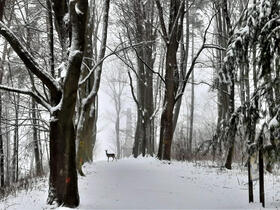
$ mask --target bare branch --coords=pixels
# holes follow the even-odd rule
[[[111,49],[107,47],[107,48],[112,52],[108,54],[98,61],[95,65],[90,71],[86,77],[81,81],[80,80],[79,86],[83,85],[89,78],[94,71],[104,62],[104,60],[113,55],[118,55],[118,53],[129,49],[135,47],[141,46],[145,44],[146,43],[150,43],[148,42],[150,41],[146,42],[148,41],[139,43],[129,46],[124,47],[120,49],[116,49],[119,47],[119,45],[114,49],[116,50],[111,50]],[[154,41],[152,41],[149,42],[153,42]],[[121,45],[123,43],[119,44]]]
[[[36,100],[36,102],[40,104],[44,107],[50,111],[51,109],[50,103],[49,105],[44,99],[43,99],[38,95],[32,91],[31,91],[20,89],[15,88],[2,85],[0,85],[0,89],[3,90],[7,91],[12,92],[18,93],[31,96],[32,97]]]
[[[211,18],[206,28],[204,33],[202,46],[200,48],[192,60],[191,64],[187,73],[184,79],[182,88],[181,89],[178,93],[175,99],[176,102],[183,94],[186,87],[187,82],[195,66],[197,60],[203,50],[207,48],[208,45],[204,43],[206,43],[206,41],[207,33],[214,18],[217,14],[216,12]],[[210,47],[213,45],[209,45]]]
[[[47,72],[39,66],[39,65],[31,54],[22,44],[13,32],[1,21],[0,22],[0,33],[9,43],[13,49],[21,59],[27,68],[34,74],[48,87],[51,92],[52,93],[56,94],[60,92],[61,91],[59,83]]]
[[[163,9],[159,0],[155,0],[157,8],[158,8],[160,23],[163,35],[164,35],[163,37],[166,42],[168,40],[168,36],[166,28],[164,21],[163,13]]]

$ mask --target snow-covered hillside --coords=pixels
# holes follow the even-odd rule
[[[166,162],[161,162],[152,158],[141,158],[139,159],[125,159],[113,162],[99,161],[86,166],[86,177],[79,177],[79,187],[81,204],[78,209],[88,210],[93,209],[260,209],[260,203],[248,204],[247,177],[247,172],[236,169],[232,171],[223,170],[201,162],[196,163],[176,162],[169,164]],[[20,192],[16,196],[11,196],[0,203],[0,209],[16,209],[20,210],[43,209],[53,209],[55,206],[46,206],[47,188],[47,179],[44,183],[40,183],[35,190],[26,192]],[[278,206],[280,209],[280,177],[270,175],[266,175],[265,179],[265,183],[267,207],[274,208]],[[255,200],[258,200],[258,183],[255,183]],[[59,207],[58,209],[67,209]]]

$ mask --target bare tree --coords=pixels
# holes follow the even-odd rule
[[[119,159],[121,156],[121,149],[120,130],[120,126],[121,114],[123,107],[123,103],[124,99],[123,95],[124,93],[125,87],[127,83],[126,79],[120,69],[116,71],[112,71],[115,72],[112,74],[111,72],[110,76],[107,76],[106,79],[108,85],[109,91],[108,89],[107,93],[113,101],[116,115],[115,122],[116,144],[117,146],[117,158]]]
[[[141,152],[144,157],[146,153],[152,156],[154,152],[154,122],[153,79],[154,72],[153,69],[155,60],[157,31],[154,1],[117,1],[119,19],[118,23],[120,23],[122,27],[122,34],[121,42],[123,42],[123,36],[128,40],[133,53],[131,54],[127,53],[125,57],[128,63],[130,63],[134,73],[137,74],[136,78],[137,86],[134,99],[137,106],[137,124],[134,139],[133,154],[136,158]],[[134,68],[133,62],[132,55],[135,55],[136,59],[136,67]],[[137,48],[132,45],[142,43]]]

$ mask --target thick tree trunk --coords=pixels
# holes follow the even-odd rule
[[[52,105],[57,107],[52,110],[50,126],[50,171],[49,188],[48,203],[51,204],[55,201],[60,205],[68,207],[77,207],[79,204],[79,200],[77,176],[76,163],[76,145],[75,147],[76,133],[73,121],[77,97],[78,86],[85,46],[85,34],[87,23],[88,0],[81,0],[77,2],[70,1],[69,5],[69,9],[71,21],[71,35],[72,33],[70,52],[68,58],[67,73],[64,80],[63,91],[63,95],[58,92],[56,94],[52,93],[51,96]],[[60,15],[63,8],[58,8],[61,2],[59,0],[54,6],[55,13]],[[61,42],[65,41],[62,33],[64,28],[63,21],[61,26],[58,28],[60,33]],[[61,16],[56,15],[57,22],[59,23]],[[76,13],[78,8],[79,14]],[[61,45],[64,46],[66,42]]]
[[[55,201],[59,205],[64,205],[70,207],[75,207],[79,205],[79,200],[78,187],[76,167],[76,159],[75,136],[76,136],[73,123],[67,112],[63,110],[52,114],[51,118],[52,120],[50,123],[50,176],[49,185],[50,185],[48,201],[49,205]]]
[[[175,97],[177,92],[179,80],[177,61],[177,57],[176,57],[181,36],[182,27],[180,27],[178,22],[177,15],[180,15],[183,10],[180,11],[181,2],[178,0],[171,0],[170,3],[170,15],[169,20],[168,35],[166,29],[162,14],[161,14],[160,18],[162,30],[165,35],[169,36],[171,36],[165,39],[166,45],[167,51],[166,49],[165,72],[165,94],[164,98],[163,111],[161,116],[160,133],[160,142],[159,146],[158,155],[157,155],[159,159],[170,160],[171,158],[171,148],[173,137],[173,114],[175,103]],[[162,12],[162,8],[159,1],[156,1],[157,6],[160,13]]]
[[[175,99],[174,94],[176,92],[175,88],[174,75],[174,71],[176,71],[177,65],[176,52],[177,54],[176,44],[174,48],[170,46],[167,48],[166,63],[166,77],[165,75],[166,86],[164,104],[164,109],[161,116],[160,141],[158,156],[159,159],[170,160],[171,156],[171,146],[173,138],[173,112],[175,103]]]

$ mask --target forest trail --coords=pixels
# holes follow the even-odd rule
[[[261,209],[260,203],[248,204],[247,177],[247,171],[238,169],[230,171],[211,166],[211,162],[200,162],[196,163],[178,162],[174,161],[170,164],[151,158],[132,158],[115,161],[98,161],[86,165],[84,169],[86,177],[79,177],[80,206],[77,208],[81,210],[104,209],[240,209]],[[15,209],[19,210],[44,209],[68,209],[61,207],[57,208],[46,205],[46,201],[48,189],[47,178],[44,183],[39,183],[34,190],[26,192],[20,192],[15,196],[11,196],[0,204],[0,209]],[[266,175],[265,180],[265,184],[267,207],[272,207],[276,206],[280,207],[279,197],[280,181],[278,176]],[[258,184],[255,184],[255,200],[258,200]]]
[[[247,177],[247,171],[240,172],[236,170],[228,171],[206,166],[199,166],[198,164],[174,162],[170,164],[150,158],[139,159],[126,159],[115,162],[97,162],[92,164],[87,170],[87,177],[82,178],[81,183],[85,188],[80,192],[81,200],[81,209],[183,209],[260,209],[260,204],[248,205]],[[259,194],[255,194],[256,199]]]

